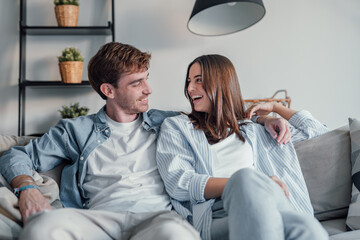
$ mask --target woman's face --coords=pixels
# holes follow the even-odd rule
[[[211,109],[211,103],[203,87],[202,75],[201,68],[200,64],[197,62],[190,67],[189,71],[189,75],[187,80],[188,82],[188,86],[187,90],[189,95],[192,100],[194,107],[195,111],[202,112],[210,113]]]

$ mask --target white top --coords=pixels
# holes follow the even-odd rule
[[[253,158],[253,152],[250,145],[246,140],[245,142],[241,141],[235,133],[234,133],[229,136],[223,140],[217,143],[209,146],[213,155],[214,177],[228,178],[234,173],[239,170],[243,168],[249,167],[253,168],[254,161]]]
[[[89,209],[106,210],[114,212],[127,211],[136,213],[143,212],[151,212],[171,209],[170,200],[168,196],[165,192],[164,185],[160,177],[157,167],[155,158],[156,144],[156,134],[145,130],[141,125],[142,121],[142,117],[138,117],[135,121],[128,123],[120,123],[113,120],[106,116],[107,122],[110,128],[111,133],[109,138],[101,145],[100,145],[89,155],[87,163],[87,172],[83,186],[90,200],[88,204]]]

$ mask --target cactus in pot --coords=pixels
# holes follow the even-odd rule
[[[57,57],[59,62],[59,67],[62,81],[65,83],[81,83],[82,79],[83,63],[84,59],[79,50],[73,47],[67,47],[62,51],[62,55]]]
[[[58,25],[58,26],[65,27],[76,27],[78,22],[79,8],[79,4],[78,0],[54,0],[55,8],[55,12]]]

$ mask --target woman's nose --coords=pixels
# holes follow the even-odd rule
[[[194,90],[194,86],[192,82],[189,82],[188,86],[187,90],[188,88],[188,92],[192,92],[190,91]]]

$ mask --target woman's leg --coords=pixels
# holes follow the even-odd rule
[[[297,239],[328,239],[327,233],[313,216],[306,216],[295,211],[291,206],[280,187],[273,181],[265,175],[252,169],[242,169],[235,173],[229,180],[225,187],[222,197],[224,205],[224,209],[228,212],[229,218],[229,233],[230,239],[262,240]]]
[[[216,240],[229,240],[229,228],[228,217],[226,216],[227,217],[213,219],[212,221],[211,228],[211,239]]]

